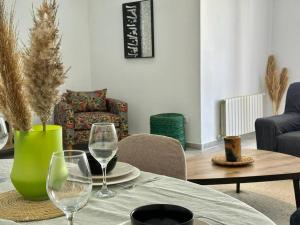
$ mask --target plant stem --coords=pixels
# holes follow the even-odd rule
[[[276,105],[276,101],[272,101],[272,105],[273,115],[278,115],[278,110],[276,110],[277,106]]]
[[[43,130],[44,133],[46,130],[46,123],[44,122],[42,122]]]

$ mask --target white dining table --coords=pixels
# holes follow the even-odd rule
[[[118,193],[112,198],[103,200],[97,199],[92,195],[101,187],[95,187],[88,203],[83,209],[76,213],[75,218],[75,224],[82,225],[92,224],[95,225],[119,225],[130,219],[130,212],[137,207],[144,205],[157,203],[176,204],[190,209],[194,214],[195,218],[199,218],[209,224],[214,225],[274,225],[275,223],[258,211],[246,204],[234,198],[208,187],[169,177],[141,171],[141,175],[136,179],[130,182],[117,185],[113,185],[109,187]],[[18,224],[41,225],[48,225],[67,224],[65,217],[60,217],[54,219],[22,223]],[[12,165],[12,160],[2,159],[0,162],[0,176],[9,177]],[[6,181],[0,183],[0,193],[15,189],[8,178]],[[11,225],[12,223],[8,221],[0,220],[0,225]]]

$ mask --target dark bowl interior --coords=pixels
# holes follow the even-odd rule
[[[161,204],[155,204],[151,205],[148,205],[139,207],[132,211],[131,215],[131,219],[132,225],[171,225],[169,224],[176,225],[193,225],[193,213],[189,210],[183,207],[175,205]]]
[[[86,152],[86,153],[89,163],[92,175],[102,175],[102,170],[101,166],[97,160],[92,156],[90,152]],[[107,166],[107,173],[108,173],[114,169],[116,165],[117,161],[117,155],[115,155],[110,161]]]

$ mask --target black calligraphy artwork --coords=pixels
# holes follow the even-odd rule
[[[154,41],[153,30],[154,32],[153,23],[153,0],[145,0],[143,1],[125,3],[122,5],[123,13],[123,20],[124,42],[124,50],[125,58],[145,58],[154,57]]]

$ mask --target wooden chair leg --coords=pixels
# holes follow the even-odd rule
[[[69,145],[66,145],[66,150],[72,150],[73,149],[71,144],[67,144]]]

